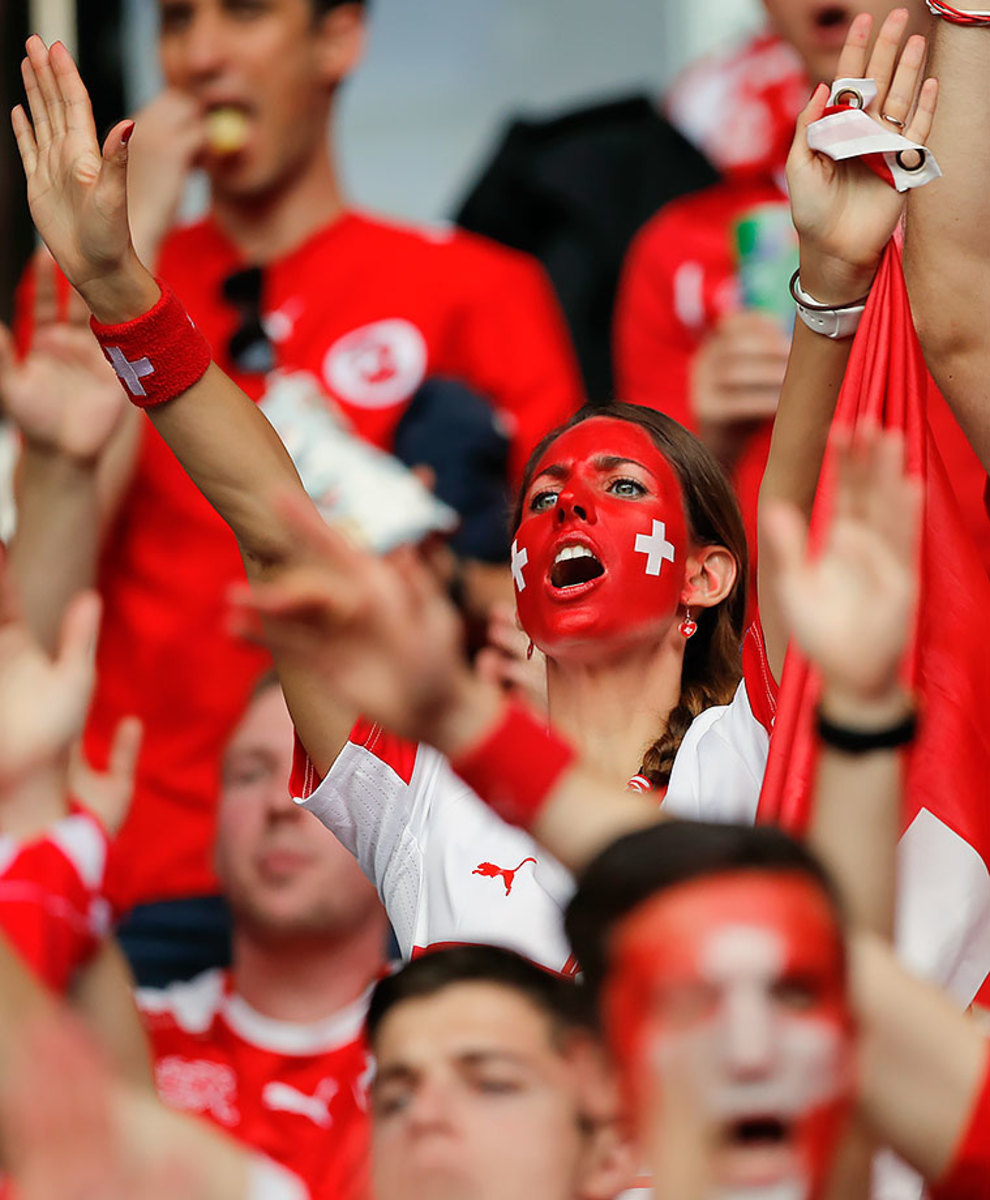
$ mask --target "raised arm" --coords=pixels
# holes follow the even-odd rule
[[[899,678],[902,658],[911,633],[918,587],[917,543],[921,508],[921,482],[904,475],[902,435],[894,431],[882,434],[861,431],[855,443],[847,439],[837,447],[837,479],[834,512],[821,553],[807,554],[807,521],[796,508],[779,503],[769,506],[764,517],[769,552],[774,556],[783,611],[804,653],[817,665],[823,682],[819,710],[823,733],[808,840],[838,883],[855,926],[892,938],[896,885],[896,846],[900,831],[903,765],[895,742],[912,738],[913,701]]]
[[[800,117],[787,168],[793,219],[800,238],[800,281],[803,291],[818,304],[838,308],[854,304],[868,293],[884,249],[903,212],[904,198],[856,159],[838,164],[807,147],[807,127],[823,115],[829,90],[821,84]],[[808,329],[799,318],[775,422],[769,459],[760,494],[760,517],[773,501],[783,501],[810,515],[835,406],[850,353],[851,337],[833,339]],[[858,16],[851,26],[838,68],[838,77],[875,79],[879,94],[867,111],[879,121],[881,113],[908,121],[904,134],[919,143],[927,140],[938,90],[932,79],[920,85],[925,54],[925,38],[911,37],[900,50],[908,20],[907,10],[897,9],[888,16],[868,54],[872,20],[868,15]],[[759,594],[761,615],[771,667],[779,679],[789,632],[779,605],[773,556],[759,556]]]
[[[933,22],[931,66],[941,82],[938,112],[930,143],[944,172],[943,177],[910,196],[904,259],[913,312],[928,366],[985,468],[990,469],[990,342],[987,337],[987,320],[990,309],[990,158],[986,151],[986,133],[990,119],[990,28],[959,27],[943,19]],[[963,0],[956,0],[955,9],[973,10],[976,6]]]
[[[14,110],[12,121],[26,177],[32,218],[57,263],[86,302],[97,321],[114,328],[113,343],[124,337],[131,321],[151,319],[163,292],[137,257],[128,229],[126,184],[128,144],[134,123],[124,121],[112,129],[100,152],[87,93],[69,53],[57,42],[49,51],[39,37],[28,40],[23,72],[31,119],[20,106]],[[232,529],[251,577],[272,576],[295,560],[298,547],[275,517],[270,498],[279,491],[295,492],[302,504],[310,504],[282,442],[260,410],[212,363],[203,341],[174,305],[169,327],[128,357],[117,344],[107,347],[133,397],[148,393],[145,384],[162,387],[161,402],[146,409],[151,420],[194,483]],[[332,763],[353,723],[354,714],[331,707],[305,664],[278,665],[283,688],[295,722],[313,759]],[[168,380],[182,377],[191,358],[202,358],[205,370],[180,386]]]
[[[149,312],[162,297],[158,283],[138,259],[131,241],[127,216],[127,144],[135,125],[124,121],[112,129],[100,153],[88,95],[69,53],[58,42],[48,51],[39,37],[28,40],[23,72],[31,120],[20,106],[14,110],[12,121],[27,181],[29,202],[34,222],[58,264],[100,323],[117,327]],[[148,409],[149,416],[199,489],[233,529],[250,571],[259,572],[291,555],[291,546],[271,516],[269,498],[275,488],[301,487],[292,462],[270,424],[250,400],[215,365],[210,365],[200,379],[174,398]]]

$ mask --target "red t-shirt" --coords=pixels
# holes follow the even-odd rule
[[[556,301],[540,268],[526,256],[465,232],[416,230],[349,212],[266,269],[261,306],[280,367],[312,373],[364,437],[386,449],[408,401],[426,376],[453,377],[489,399],[505,419],[512,436],[512,471],[517,477],[534,442],[572,413],[582,400],[576,363]],[[120,717],[136,713],[146,724],[135,798],[113,850],[108,890],[117,906],[217,890],[211,864],[220,752],[265,661],[261,652],[236,641],[224,631],[224,594],[244,572],[232,534],[198,492],[149,423],[144,431],[135,478],[104,551],[100,581],[105,610],[98,656],[98,682],[87,733],[87,750],[95,765],[103,762]],[[239,313],[220,296],[224,278],[245,264],[235,248],[209,220],[171,234],[164,247],[158,273],[169,282],[211,344],[219,364],[256,400],[263,394],[264,378],[235,373],[227,357],[227,341],[239,324]]]
[[[198,1115],[295,1173],[308,1185],[314,1200],[366,1200],[370,1196],[367,1091],[372,1066],[362,1034],[366,998],[326,1020],[308,1025],[275,1021],[260,1015],[235,993],[227,973],[212,970],[191,981],[160,989],[140,989],[136,995],[152,1048],[158,1094],[172,1108]]]

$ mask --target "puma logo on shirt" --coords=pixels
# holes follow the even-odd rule
[[[536,864],[536,859],[532,857],[527,857],[514,869],[501,868],[490,862],[482,862],[471,874],[493,878],[500,877],[505,885],[505,893],[507,897],[511,892],[514,880],[516,875],[523,865],[530,862]]]

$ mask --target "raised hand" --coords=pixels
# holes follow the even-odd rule
[[[795,638],[808,658],[820,669],[827,693],[850,709],[900,696],[899,677],[902,656],[910,636],[918,589],[917,547],[922,501],[921,482],[904,474],[903,437],[898,431],[869,432],[837,446],[837,482],[835,506],[823,549],[816,556],[808,553],[806,522],[796,510],[782,503],[773,504],[765,515],[764,531],[777,564],[780,600]]]
[[[58,315],[55,266],[48,252],[41,249],[34,258],[35,297],[33,318],[34,334],[30,351],[23,360],[17,361],[10,331],[0,324],[0,402],[5,413],[14,421],[28,443],[86,462],[98,459],[120,424],[127,406],[125,397],[88,326],[89,311],[77,293],[71,292],[64,318]]]
[[[807,146],[807,127],[822,116],[828,100],[829,87],[821,84],[800,116],[787,165],[787,177],[794,223],[801,241],[802,286],[821,303],[845,303],[858,298],[849,291],[868,285],[885,246],[897,226],[905,205],[904,197],[855,159],[837,163]],[[906,122],[902,132],[910,140],[924,144],[930,133],[937,101],[937,83],[933,78],[922,81],[926,49],[926,38],[912,35],[902,46],[909,18],[907,9],[895,9],[885,19],[871,53],[867,53],[873,23],[870,14],[861,14],[851,24],[838,67],[838,78],[871,78],[877,82],[878,95],[866,112],[880,123],[885,116]]]
[[[31,120],[19,104],[12,112],[12,124],[27,182],[28,200],[34,223],[61,269],[101,319],[115,321],[145,311],[154,304],[159,290],[149,275],[141,270],[132,247],[127,216],[126,176],[127,144],[134,122],[121,122],[110,131],[101,153],[88,94],[69,52],[58,41],[49,50],[38,36],[30,37],[22,69]]]
[[[301,565],[282,572],[276,581],[237,588],[232,594],[235,630],[252,635],[252,619],[262,618],[264,640],[282,661],[296,662],[319,676],[337,702],[365,715],[407,738],[430,741],[446,750],[456,740],[467,712],[467,697],[477,688],[490,693],[498,705],[498,689],[477,682],[464,658],[462,625],[454,609],[414,550],[405,547],[382,560],[354,546],[341,532],[325,524],[306,499],[287,493],[279,506],[285,524],[308,551]]]
[[[51,658],[32,635],[21,615],[8,580],[0,580],[0,789],[16,786],[32,773],[60,762],[82,730],[94,680],[94,653],[100,618],[100,602],[94,592],[79,594],[66,612],[56,653]]]

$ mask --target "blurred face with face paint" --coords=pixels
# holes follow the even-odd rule
[[[821,1196],[834,1150],[850,1106],[853,1084],[853,1024],[846,999],[844,950],[834,911],[818,884],[803,874],[749,870],[699,878],[670,888],[639,905],[622,921],[611,943],[610,967],[603,997],[606,1033],[618,1059],[630,1110],[642,1129],[657,1105],[661,1105],[664,1064],[676,1060],[690,1072],[714,1138],[713,1180],[717,1196],[810,1200]]]
[[[683,502],[676,474],[644,429],[625,420],[605,416],[590,418],[566,430],[549,445],[535,468],[511,552],[520,623],[536,644],[551,657],[599,655],[659,638],[672,622],[683,586],[687,537]]]

